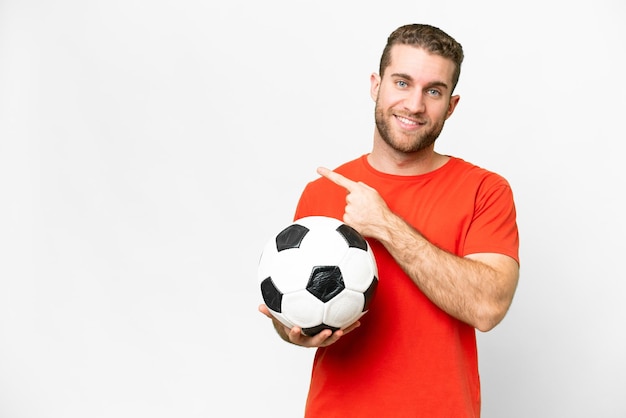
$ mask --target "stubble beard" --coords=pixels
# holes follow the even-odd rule
[[[377,129],[384,142],[394,150],[403,153],[414,153],[430,147],[436,140],[439,136],[444,126],[445,120],[438,121],[430,127],[412,134],[413,138],[409,141],[401,141],[399,135],[409,135],[405,133],[394,133],[392,130],[390,119],[395,117],[390,109],[387,113],[379,106],[377,101],[375,109],[375,121]]]

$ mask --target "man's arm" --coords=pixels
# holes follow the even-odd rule
[[[390,211],[384,216],[385,221],[379,224],[376,235],[372,237],[380,241],[408,275],[430,300],[450,315],[483,331],[488,331],[497,325],[504,317],[512,301],[519,277],[519,266],[514,259],[506,255],[490,253],[474,254],[463,257],[453,255],[435,246],[409,225]]]
[[[483,331],[488,331],[494,327],[502,320],[511,304],[519,276],[519,266],[514,259],[505,255],[492,253],[473,254],[465,257],[458,257],[435,246],[402,219],[391,211],[376,190],[361,182],[355,182],[325,168],[319,168],[318,173],[348,190],[345,212],[343,221],[364,235],[376,239],[381,242],[402,268],[420,289],[430,300],[450,315]]]

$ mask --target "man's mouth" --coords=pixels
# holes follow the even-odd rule
[[[423,124],[423,122],[418,121],[401,116],[397,115],[394,116],[404,125],[409,126],[415,126],[415,127]]]

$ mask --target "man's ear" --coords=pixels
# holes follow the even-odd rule
[[[454,95],[456,96],[451,96],[448,109],[446,115],[446,120],[451,116],[455,109],[460,99],[460,95]]]
[[[381,77],[377,74],[376,73],[372,73],[370,79],[371,84],[370,89],[370,95],[372,99],[376,102],[378,95],[379,90],[381,81]]]

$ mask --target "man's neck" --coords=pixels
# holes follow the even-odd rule
[[[367,158],[369,163],[374,169],[388,174],[409,176],[424,174],[435,170],[443,166],[450,158],[450,157],[434,152],[434,143],[432,147],[412,153],[404,153],[393,150],[387,147],[374,147],[372,151]]]

